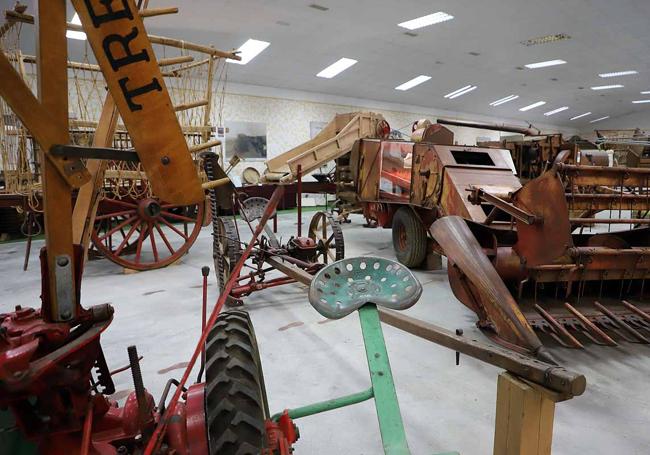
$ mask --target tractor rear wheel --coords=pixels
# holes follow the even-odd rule
[[[269,415],[261,363],[253,326],[248,313],[238,310],[230,310],[219,315],[207,338],[206,349],[205,409],[209,455],[259,455],[265,444],[265,430],[264,423]]]
[[[405,206],[398,209],[395,213],[392,224],[392,235],[393,245],[396,257],[399,262],[408,267],[416,267],[422,264],[426,256],[427,237],[425,228],[421,221],[414,211],[410,208]]]

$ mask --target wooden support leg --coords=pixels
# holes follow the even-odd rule
[[[494,455],[550,455],[551,451],[555,403],[559,400],[556,393],[525,381],[507,372],[502,372],[498,378],[496,416],[494,444]]]

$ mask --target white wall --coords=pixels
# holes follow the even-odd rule
[[[511,120],[439,110],[428,109],[423,107],[373,101],[314,93],[239,84],[227,84],[223,116],[224,120],[256,122],[264,122],[267,126],[267,147],[268,159],[276,156],[310,139],[310,121],[328,122],[338,113],[358,111],[370,111],[381,113],[394,129],[403,129],[408,133],[413,122],[422,118],[434,120],[439,117],[494,123],[514,123]],[[467,128],[450,127],[454,132],[457,144],[475,145],[477,137],[486,137],[492,140],[499,140],[500,132]],[[545,132],[561,132],[569,136],[577,133],[575,129],[560,129],[554,126],[538,124],[534,126]],[[244,167],[252,166],[261,171],[265,168],[263,162],[242,162],[235,169],[232,175],[240,175]]]

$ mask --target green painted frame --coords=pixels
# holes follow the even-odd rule
[[[377,308],[374,303],[367,303],[358,310],[372,387],[364,391],[288,410],[288,414],[291,419],[296,419],[356,404],[374,398],[382,441],[385,455],[405,455],[410,454],[400,410],[385,342]],[[283,413],[278,413],[272,416],[272,421],[277,421]],[[436,455],[459,455],[458,452],[445,452]]]

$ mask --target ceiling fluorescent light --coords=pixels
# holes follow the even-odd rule
[[[599,74],[599,77],[604,78],[616,77],[630,75],[638,74],[639,73],[635,70],[630,70],[626,71],[622,71],[609,73],[605,73]]]
[[[637,104],[641,104],[650,103],[650,99],[646,99],[642,100],[638,100],[632,101],[632,103]]]
[[[454,95],[458,93],[462,92],[472,87],[471,85],[466,85],[468,86],[463,87],[445,95],[444,98],[449,98]]]
[[[640,94],[644,94],[645,95],[650,94],[650,91],[643,91],[641,92],[640,93]]]
[[[501,105],[519,98],[519,96],[517,95],[511,95],[509,96],[508,96],[490,103],[491,106],[495,107]]]
[[[400,23],[399,22],[398,26],[411,30],[413,30],[432,25],[447,21],[452,19],[455,17],[443,12],[438,12],[431,14]]]
[[[581,114],[577,116],[571,118],[570,120],[575,120],[586,116],[591,115],[591,112],[587,112],[582,114]]]
[[[553,60],[534,63],[529,64],[525,65],[526,68],[533,69],[541,68],[559,65],[568,63],[566,61],[557,59],[558,60]]]
[[[543,114],[546,116],[550,116],[558,113],[569,109],[568,105],[563,107],[561,107],[554,110],[549,111]]]
[[[67,30],[66,33],[66,37],[70,39],[81,40],[86,40],[87,38],[85,33],[81,31]],[[72,24],[78,25],[82,25],[79,17],[77,13],[75,13],[71,21]]]
[[[253,39],[249,39],[236,51],[237,55],[241,57],[241,60],[237,60],[227,59],[228,62],[244,65],[248,63],[268,47],[271,43],[267,42]]]
[[[449,99],[454,99],[461,96],[471,92],[477,88],[477,86],[471,86],[471,87],[467,89],[454,94],[455,95],[449,96],[448,100]]]
[[[596,86],[590,88],[593,90],[602,90],[618,88],[623,88],[624,86],[620,84],[612,84],[614,85]]]
[[[594,123],[610,118],[610,116],[606,116],[590,121],[590,123]]]
[[[429,76],[424,75],[420,75],[394,88],[397,90],[406,91],[431,79],[431,77]]]
[[[342,58],[337,61],[324,69],[317,74],[318,77],[325,78],[332,78],[344,71],[352,66],[357,63],[357,60],[346,58]]]
[[[519,111],[524,112],[546,104],[546,102],[544,101],[539,101],[537,102],[521,108],[520,107]]]

